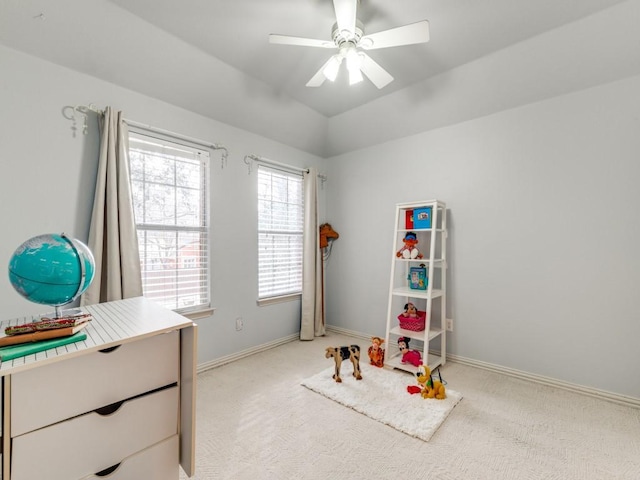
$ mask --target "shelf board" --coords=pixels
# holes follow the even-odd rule
[[[414,339],[423,341],[425,338],[425,331],[415,331],[403,329],[397,326],[389,330],[389,333],[394,335],[408,337]],[[436,329],[430,328],[427,339],[430,341],[438,337],[443,333],[443,329]]]
[[[428,258],[416,259],[410,259],[400,258],[396,257],[396,261],[400,262],[415,263],[419,263],[417,264],[423,263],[428,266],[431,262]],[[446,265],[443,259],[434,259],[433,263],[434,267],[445,267]]]
[[[408,202],[396,203],[396,207],[400,209],[412,209],[422,207],[439,207],[443,208],[446,206],[445,202],[434,199],[427,200],[417,201],[412,202]]]
[[[417,228],[409,229],[403,228],[399,228],[398,227],[397,232],[417,232],[415,233],[422,232],[430,232],[443,233],[445,229],[439,228]]]
[[[428,294],[429,290],[422,290],[412,289],[407,286],[403,287],[397,287],[392,290],[392,294],[396,296],[410,297],[415,298],[428,299],[429,295]],[[443,291],[439,289],[432,289],[431,298],[437,298],[443,296]]]

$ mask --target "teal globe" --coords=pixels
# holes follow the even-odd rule
[[[95,263],[92,253],[86,245],[78,240],[69,238],[63,234],[44,234],[29,239],[18,247],[12,256],[9,263],[9,278],[12,285],[19,294],[32,302],[54,306],[60,306],[71,302],[78,298],[88,287],[93,279],[95,271]]]

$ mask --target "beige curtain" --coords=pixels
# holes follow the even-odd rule
[[[128,132],[120,111],[114,111],[108,106],[100,123],[101,133],[99,163],[88,243],[96,261],[96,272],[93,282],[81,298],[81,306],[133,297],[142,295],[141,275],[137,236],[133,210],[128,158]]]
[[[319,235],[317,193],[317,169],[309,168],[307,172],[303,172],[304,182],[304,192],[305,218],[303,242],[303,281],[302,292],[300,340],[312,340],[317,336],[325,336],[324,305],[322,263],[322,253],[319,247]]]

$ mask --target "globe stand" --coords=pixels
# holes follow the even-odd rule
[[[80,269],[80,282],[78,282],[78,287],[75,293],[71,299],[67,302],[58,305],[54,305],[55,314],[54,318],[59,319],[64,317],[63,313],[62,306],[67,305],[73,302],[80,297],[87,287],[84,286],[87,274],[85,264],[83,261],[79,261]],[[63,233],[59,235],[68,242],[76,252],[76,253],[80,259],[82,257],[81,250],[75,242],[81,243],[76,240],[69,237]]]
[[[53,318],[57,319],[64,318],[77,315],[83,313],[83,310],[79,307],[73,307],[65,309],[63,308],[69,305],[74,301],[72,299],[72,302],[68,302],[64,304],[58,305],[54,305]],[[46,317],[51,318],[49,313]]]
[[[87,313],[79,307],[75,307],[64,309],[62,308],[67,304],[59,306],[54,306],[54,312],[48,312],[38,315],[39,320],[55,320],[66,319]]]

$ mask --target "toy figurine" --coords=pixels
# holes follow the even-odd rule
[[[417,309],[413,303],[406,303],[404,307],[404,312],[401,314],[405,317],[416,318],[418,317],[418,313]]]
[[[385,341],[379,337],[372,337],[371,339],[372,343],[368,350],[370,360],[370,364],[379,367],[383,367],[384,363],[384,359],[385,351],[381,346]]]
[[[354,344],[349,346],[331,347],[327,347],[325,355],[326,358],[334,357],[335,368],[333,378],[336,382],[341,383],[340,371],[342,360],[350,360],[353,365],[353,376],[358,380],[362,379],[359,362],[360,358],[360,347]]]
[[[409,350],[409,346],[410,338],[404,337],[399,337],[397,341],[400,351],[402,355],[402,363],[405,364],[409,363],[417,367],[421,366],[421,355],[419,351],[415,350]]]
[[[403,239],[404,245],[396,254],[397,258],[414,259],[419,259],[423,258],[423,254],[420,252],[416,246],[419,242],[415,233],[413,232],[407,232]]]
[[[416,374],[418,383],[421,387],[421,397],[425,398],[446,399],[446,390],[442,382],[443,381],[434,380],[430,369],[426,364],[420,367],[418,374]]]
[[[437,399],[441,400],[446,398],[446,391],[438,369],[438,374],[440,381],[434,379],[430,368],[426,365],[420,366],[416,375],[418,385],[411,385],[406,387],[409,394],[419,394],[426,399]]]

